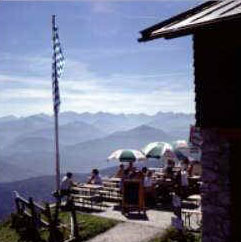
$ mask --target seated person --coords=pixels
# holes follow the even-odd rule
[[[181,190],[182,198],[186,198],[188,194],[189,181],[188,180],[188,172],[186,167],[183,167],[180,172],[180,179],[181,185],[180,183],[181,187],[180,185]]]
[[[165,177],[169,178],[173,178],[173,169],[175,164],[173,160],[169,159],[168,159],[166,167],[164,169]]]
[[[143,184],[145,189],[146,188],[152,188],[153,184],[152,177],[152,171],[147,171],[145,176],[144,177]]]
[[[152,206],[154,203],[155,199],[155,195],[154,184],[152,178],[152,171],[147,171],[146,176],[145,174],[143,182],[145,197],[145,201],[147,206]]]
[[[75,184],[72,179],[73,174],[69,172],[67,172],[65,176],[63,178],[61,182],[60,189],[60,193],[61,197],[66,196],[67,196],[67,200],[68,202],[71,187]]]
[[[135,167],[133,166],[133,162],[129,162],[129,165],[126,170],[128,172],[128,176],[130,176],[127,178],[131,179],[136,178],[136,174],[137,175]]]
[[[122,178],[120,184],[121,193],[123,193],[124,180],[125,181],[127,179],[129,179],[129,172],[126,168],[126,170],[124,170]]]
[[[148,175],[147,174],[147,170],[148,172],[147,167],[143,167],[142,170],[143,177],[144,176]]]
[[[122,163],[119,167],[119,169],[115,175],[114,177],[117,178],[122,178],[124,174],[124,166]]]
[[[90,179],[89,179],[87,183],[89,184],[102,185],[102,180],[99,174],[99,170],[97,169],[93,169],[92,171],[92,175]]]
[[[141,171],[139,171],[135,172],[135,177],[133,178],[138,179],[144,180],[144,178],[147,174],[147,168],[145,167],[143,167]]]
[[[181,163],[181,169],[184,170],[188,170],[190,163],[188,158],[184,158]]]
[[[192,166],[191,173],[190,171],[190,176],[201,176],[202,172],[202,170],[201,163],[198,161],[193,161]]]
[[[129,162],[129,166],[127,168],[128,171],[131,172],[135,171],[135,167],[133,166],[133,162]]]

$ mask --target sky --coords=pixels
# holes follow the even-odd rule
[[[139,31],[181,12],[195,6],[202,1],[193,0],[185,1],[180,0],[130,1],[88,0],[84,1],[37,1],[0,1],[0,116],[12,115],[21,116],[26,116],[38,113],[53,114],[51,68],[52,57],[51,28],[51,15],[56,14],[61,44],[65,59],[64,73],[59,81],[61,101],[60,111],[91,112],[134,113],[154,114],[159,111],[193,113],[195,108],[194,101],[192,43],[191,36],[168,40],[160,39],[144,43],[138,43]]]

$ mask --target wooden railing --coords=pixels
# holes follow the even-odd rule
[[[23,197],[19,195],[19,193],[15,191],[14,193],[15,195],[15,206],[16,204],[17,213],[23,215],[23,214],[31,218],[32,221],[36,227],[43,226],[47,227],[51,225],[53,223],[53,219],[51,213],[49,203],[45,203],[45,205],[44,207],[37,203],[32,200],[34,199],[30,197],[28,200]]]
[[[33,226],[37,229],[41,227],[46,227],[49,231],[52,236],[55,237],[56,232],[59,228],[63,228],[69,230],[70,234],[69,239],[65,240],[65,242],[74,240],[79,237],[78,236],[78,229],[79,231],[76,215],[75,208],[74,206],[70,206],[69,212],[71,213],[71,219],[69,228],[67,225],[66,225],[58,221],[58,214],[56,214],[56,211],[60,211],[55,209],[55,213],[50,211],[53,206],[52,205],[51,207],[49,203],[47,203],[43,206],[33,201],[33,198],[30,197],[28,200],[21,196],[20,195],[19,193],[15,191],[14,193],[14,197],[17,213],[17,214],[26,216],[31,219],[30,220]],[[59,203],[57,202],[54,207],[59,206],[60,208],[61,202],[59,198]],[[52,241],[60,242],[58,239]],[[71,205],[71,200],[70,203]]]

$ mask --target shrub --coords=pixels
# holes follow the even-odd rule
[[[169,227],[159,236],[150,241],[151,242],[201,242],[201,238],[200,234],[196,234],[189,232],[185,230],[183,231],[179,231],[175,228],[173,227]]]

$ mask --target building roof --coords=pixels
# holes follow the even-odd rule
[[[147,41],[158,38],[173,38],[194,33],[195,31],[199,30],[208,26],[212,26],[223,22],[241,18],[241,0],[220,0],[218,1],[208,1],[194,8],[180,14],[157,24],[141,31],[142,36],[138,41]]]

